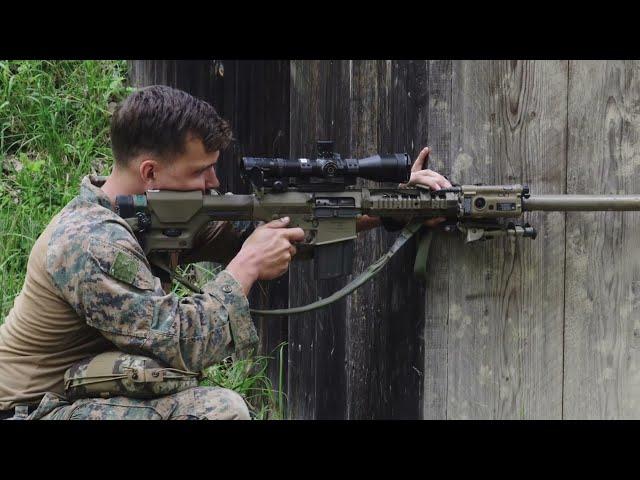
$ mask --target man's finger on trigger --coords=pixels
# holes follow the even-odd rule
[[[290,241],[301,241],[303,240],[305,236],[304,231],[302,228],[296,227],[294,228],[289,228],[284,231],[284,236]]]

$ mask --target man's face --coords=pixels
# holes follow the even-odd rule
[[[183,191],[213,189],[218,188],[220,184],[215,171],[220,152],[218,151],[206,153],[203,143],[200,139],[190,138],[186,143],[185,152],[177,157],[169,164],[156,161],[153,175],[152,188],[162,190],[178,190]]]

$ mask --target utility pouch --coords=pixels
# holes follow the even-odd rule
[[[64,379],[65,392],[68,400],[72,402],[82,398],[106,398],[117,396],[145,399],[155,398],[176,393],[197,386],[199,374],[195,372],[181,370],[168,367],[158,360],[144,356],[129,354],[118,351],[109,351],[87,358],[75,363],[65,372]]]

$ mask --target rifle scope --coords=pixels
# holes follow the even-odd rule
[[[316,177],[328,179],[339,177],[359,177],[370,180],[384,182],[406,182],[410,179],[411,162],[409,157],[406,153],[383,156],[376,155],[361,159],[340,159],[338,155],[320,157],[314,160],[305,158],[295,159],[243,157],[241,165],[242,172],[251,176],[253,171],[261,171],[265,178],[279,178],[290,177],[303,178]]]

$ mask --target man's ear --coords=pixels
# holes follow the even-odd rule
[[[139,171],[141,179],[147,190],[152,189],[155,182],[158,166],[158,161],[148,157],[141,160],[139,167]]]

